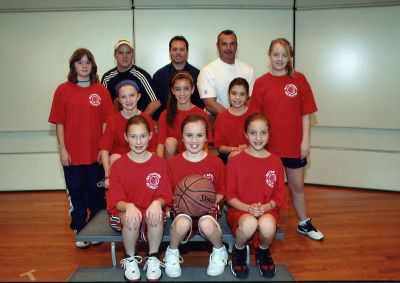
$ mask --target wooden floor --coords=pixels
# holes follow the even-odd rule
[[[315,186],[306,186],[309,214],[318,228],[325,233],[326,240],[319,242],[310,240],[295,231],[296,221],[292,207],[288,205],[281,218],[281,226],[285,234],[284,241],[273,241],[272,254],[276,263],[285,264],[296,280],[400,280],[400,193],[327,187]],[[0,281],[64,281],[79,267],[112,266],[108,243],[81,251],[74,246],[74,235],[69,229],[69,220],[66,193],[59,191],[49,192],[26,192],[0,193],[0,220],[1,224],[0,257]],[[204,246],[183,255],[186,265],[206,265],[208,261],[208,252],[202,250]],[[118,245],[118,258],[123,256],[123,245]],[[254,255],[251,261],[254,265]]]

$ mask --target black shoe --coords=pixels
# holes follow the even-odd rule
[[[242,249],[238,249],[234,246],[232,253],[231,270],[234,276],[239,277],[237,278],[243,279],[247,278],[249,273],[249,269],[246,262],[247,262],[247,251],[246,247]]]
[[[261,275],[266,278],[271,278],[275,276],[276,270],[275,264],[272,258],[270,253],[270,249],[265,249],[257,248],[256,253],[256,258],[257,262],[259,265],[259,270]]]

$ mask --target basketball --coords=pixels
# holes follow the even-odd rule
[[[174,204],[174,208],[177,213],[181,213],[181,212],[194,217],[206,215],[213,206],[214,206],[216,198],[216,194],[215,189],[212,183],[208,178],[198,175],[189,175],[180,181],[176,186],[173,198]]]

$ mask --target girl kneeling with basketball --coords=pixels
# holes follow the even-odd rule
[[[163,207],[172,200],[172,193],[165,160],[148,151],[147,147],[152,135],[147,120],[141,116],[134,116],[127,121],[125,137],[129,144],[130,151],[114,162],[110,174],[110,185],[107,200],[108,211],[110,212],[110,226],[118,231],[122,230],[122,234],[126,255],[121,263],[125,270],[124,275],[128,281],[140,280],[140,272],[138,264],[143,259],[134,253],[139,235],[144,241],[148,235],[149,255],[144,267],[148,280],[158,280],[161,276],[160,262],[158,258],[158,250],[162,239],[164,224],[164,218]]]
[[[245,246],[249,239],[256,248],[256,257],[262,277],[272,278],[275,274],[275,265],[270,253],[269,246],[275,234],[279,219],[279,212],[285,202],[284,170],[280,158],[269,152],[265,149],[269,135],[269,120],[262,114],[257,112],[250,115],[245,121],[244,128],[245,134],[250,146],[228,161],[227,167],[226,190],[226,200],[230,206],[227,212],[227,221],[236,240],[235,246],[233,250],[231,268],[233,275],[242,279],[248,277],[247,255]]]
[[[178,277],[182,274],[180,265],[183,261],[179,253],[179,243],[185,243],[198,231],[202,237],[210,241],[213,246],[213,250],[210,257],[207,270],[207,274],[211,276],[216,276],[222,274],[228,258],[227,252],[222,242],[222,231],[217,220],[217,205],[222,201],[224,188],[225,169],[221,160],[214,155],[203,150],[204,146],[207,141],[208,123],[204,117],[197,115],[190,115],[183,120],[181,128],[182,137],[186,150],[168,161],[168,169],[172,187],[174,188],[189,176],[196,175],[201,178],[205,177],[212,181],[216,194],[210,207],[209,211],[200,216],[193,217],[187,213],[177,211],[170,232],[170,244],[166,251],[164,261],[166,274],[170,277]],[[199,211],[200,207],[192,206],[188,210],[192,210],[194,216]],[[192,184],[196,185],[196,179]],[[195,193],[191,193],[194,198]]]

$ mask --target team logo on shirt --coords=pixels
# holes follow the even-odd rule
[[[290,97],[293,97],[297,95],[297,89],[296,85],[292,84],[287,84],[284,88],[285,94]]]
[[[214,177],[212,173],[211,173],[207,173],[202,176],[206,178],[208,178],[212,183],[214,179]]]
[[[100,105],[101,103],[101,97],[97,94],[91,94],[89,97],[89,101],[91,105],[96,107]]]
[[[161,175],[157,173],[150,173],[146,178],[146,184],[149,188],[154,190],[158,188],[159,182],[160,184]]]
[[[269,170],[266,174],[266,184],[271,188],[273,188],[274,184],[275,184],[277,179],[276,174],[274,170]]]

